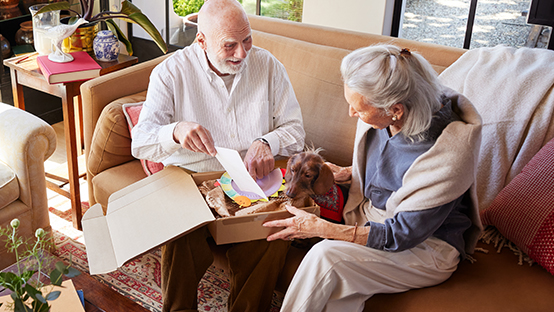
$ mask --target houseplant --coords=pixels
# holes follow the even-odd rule
[[[67,10],[77,15],[68,20],[70,24],[74,23],[78,18],[82,17],[90,23],[101,21],[105,21],[107,26],[125,46],[129,55],[133,54],[131,43],[118,26],[113,19],[117,18],[128,22],[135,23],[142,27],[151,37],[158,46],[162,52],[166,53],[168,50],[167,46],[160,33],[146,16],[142,13],[140,9],[127,0],[122,1],[121,10],[117,12],[107,11],[103,11],[93,16],[93,11],[95,0],[80,0],[81,13],[74,11],[69,2],[65,1],[49,4],[40,9],[37,13],[38,14],[50,11],[61,10]]]
[[[50,310],[50,306],[47,302],[57,299],[61,291],[52,291],[52,287],[46,287],[40,279],[43,271],[49,268],[52,260],[45,251],[52,247],[51,238],[46,231],[40,228],[35,231],[35,242],[33,243],[17,235],[17,229],[20,225],[19,219],[13,219],[10,224],[11,229],[7,228],[0,228],[0,237],[4,237],[9,251],[15,253],[17,272],[0,272],[0,285],[12,291],[11,298],[13,302],[8,303],[10,308],[17,312],[46,312]],[[63,275],[71,278],[81,273],[70,265],[66,265],[61,261],[56,263],[54,268],[49,275],[51,285],[61,286]]]

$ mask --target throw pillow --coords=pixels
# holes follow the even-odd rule
[[[523,169],[496,197],[488,208],[481,213],[482,220],[484,224],[496,226],[500,233],[515,244],[531,258],[552,274],[554,274],[554,138],[539,151]]]
[[[143,102],[139,103],[132,103],[123,105],[123,112],[127,120],[129,128],[129,132],[132,133],[132,128],[137,124],[142,106]],[[164,168],[164,164],[151,161],[141,159],[140,161],[145,172],[148,176],[162,170]]]

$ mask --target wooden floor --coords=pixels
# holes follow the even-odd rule
[[[67,179],[68,175],[64,130],[63,121],[52,125],[56,133],[57,141],[56,150],[45,162],[45,169],[47,173],[62,177]],[[79,170],[79,174],[83,176],[80,180],[80,189],[81,201],[88,201],[88,190],[87,183],[84,177],[86,170],[85,158],[84,154],[78,157]],[[69,199],[51,190],[47,190],[49,203],[50,207],[58,206],[61,204],[67,204]],[[64,190],[69,191],[69,185],[58,181],[55,179],[46,178],[50,181],[58,185]],[[68,208],[70,209],[70,204]]]
[[[46,171],[49,173],[61,175],[63,177],[67,178],[68,175],[67,170],[67,156],[66,154],[64,128],[63,121],[52,125],[56,133],[57,141],[56,150],[52,155],[45,163]],[[85,164],[84,154],[79,157],[79,173],[80,175],[84,174],[86,169]]]

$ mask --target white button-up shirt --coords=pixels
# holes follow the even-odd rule
[[[235,75],[232,87],[228,90],[223,79],[210,68],[204,51],[196,43],[178,51],[155,67],[151,75],[147,95],[137,124],[132,131],[132,154],[137,158],[170,164],[176,164],[197,172],[223,170],[218,161],[210,155],[190,151],[183,148],[173,140],[173,131],[178,121],[186,121],[198,123],[209,130],[217,146],[235,149],[243,156],[256,138],[264,138],[269,142],[273,155],[289,156],[303,149],[305,136],[300,108],[284,66],[266,50],[253,46],[241,72]]]

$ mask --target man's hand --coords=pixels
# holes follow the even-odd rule
[[[251,176],[255,179],[261,179],[269,174],[273,170],[275,165],[275,161],[273,155],[272,155],[270,146],[258,140],[251,145],[246,154],[244,159],[244,163],[247,169]]]
[[[214,145],[214,141],[212,137],[210,132],[205,128],[197,123],[181,121],[176,126],[173,133],[173,137],[175,141],[180,144],[184,148],[196,152],[200,152],[215,156],[217,152]]]

